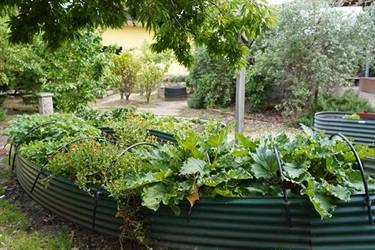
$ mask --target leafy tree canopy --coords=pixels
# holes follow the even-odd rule
[[[159,52],[169,49],[173,50],[178,61],[188,66],[192,65],[193,59],[191,52],[193,41],[197,46],[206,45],[208,52],[219,57],[225,57],[231,65],[239,67],[245,65],[245,55],[249,52],[249,47],[244,41],[250,41],[259,35],[263,34],[265,30],[275,22],[270,9],[266,4],[266,0],[234,0],[230,1],[216,0],[204,1],[198,0],[63,0],[0,0],[0,13],[8,13],[12,17],[9,23],[10,31],[10,41],[14,43],[30,43],[36,34],[41,33],[43,40],[47,42],[51,49],[55,49],[65,42],[80,36],[78,31],[88,26],[107,28],[120,28],[130,19],[139,22],[149,30],[153,30],[155,35],[155,43],[151,46],[154,51]],[[237,39],[240,33],[244,39]]]
[[[254,47],[261,45],[254,58],[256,70],[258,74],[274,85],[273,89],[280,99],[278,107],[287,115],[302,111],[309,108],[311,104],[316,104],[321,93],[333,93],[336,87],[344,86],[350,77],[356,75],[360,65],[364,65],[369,32],[369,15],[366,11],[350,12],[346,9],[333,7],[340,7],[340,2],[333,0],[310,0],[308,1],[293,1],[283,5],[277,15],[279,22],[276,28],[266,34],[266,39],[258,39]]]

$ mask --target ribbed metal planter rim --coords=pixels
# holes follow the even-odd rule
[[[319,132],[325,131],[325,134],[329,136],[333,134],[340,133],[344,135],[349,138],[354,138],[354,143],[363,144],[369,144],[375,147],[375,120],[351,119],[342,118],[343,116],[352,114],[354,113],[346,112],[325,111],[316,113],[314,117],[314,131]]]
[[[248,198],[232,199],[218,198],[214,200],[208,199],[202,199],[195,205],[190,216],[188,216],[189,204],[182,206],[181,216],[176,217],[166,205],[155,212],[144,209],[143,213],[152,221],[152,236],[158,240],[160,246],[182,249],[206,249],[210,250],[217,249],[322,249],[330,250],[335,249],[345,250],[362,249],[375,249],[375,226],[368,223],[368,216],[364,200],[364,195],[353,195],[349,203],[339,202],[332,218],[323,220],[312,207],[308,199],[294,197],[290,198],[290,210],[292,227],[289,227],[282,198]],[[375,200],[375,195],[370,197]]]
[[[364,158],[363,160],[362,158],[362,163],[366,173],[374,177],[375,177],[375,158]]]
[[[47,188],[41,183],[41,179],[45,178],[49,173],[43,172],[32,193],[31,190],[35,179],[38,174],[40,167],[30,162],[19,154],[17,154],[15,163],[17,178],[25,191],[36,201],[51,211],[69,220],[86,227],[92,228],[93,222],[93,211],[95,199],[87,193],[78,188],[77,184],[66,178],[59,176],[50,180]],[[115,217],[117,210],[117,202],[111,197],[107,191],[103,190],[98,203],[96,215],[95,230],[111,235],[118,236],[121,232],[120,228],[124,223],[123,219]]]
[[[201,199],[193,208],[190,217],[188,214],[190,205],[186,203],[181,206],[181,216],[174,216],[169,207],[163,206],[156,212],[145,210],[143,212],[151,221],[152,229],[152,237],[158,240],[159,245],[173,248],[184,249],[310,249],[309,210],[310,203],[304,198],[292,199],[290,208],[293,215],[293,227],[289,227],[285,209],[282,198],[241,198],[237,199],[219,198],[213,199]]]
[[[142,208],[142,212],[151,222],[152,237],[158,240],[158,245],[181,249],[325,249],[329,250],[334,249],[346,250],[359,249],[375,249],[375,225],[369,225],[364,195],[352,195],[350,202],[338,202],[337,207],[331,219],[322,220],[312,207],[310,201],[304,197],[289,197],[289,202],[291,225],[289,223],[283,199],[278,197],[222,198],[210,199],[204,198],[197,202],[189,216],[190,205],[186,202],[181,203],[181,216],[175,216],[169,207],[163,206],[156,212]],[[16,158],[16,169],[17,177],[21,185],[30,196],[44,206],[59,215],[91,229],[94,199],[84,191],[80,190],[74,182],[62,177],[52,179],[47,189],[39,182],[31,195],[30,190],[40,168],[19,155]],[[100,197],[96,220],[96,230],[107,234],[118,235],[124,220],[115,217],[117,210],[117,203],[109,196],[109,192],[104,192]],[[371,200],[375,200],[375,195],[371,195]]]

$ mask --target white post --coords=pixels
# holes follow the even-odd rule
[[[54,112],[53,109],[53,100],[52,102],[53,93],[41,92],[42,93],[37,93],[39,104],[39,114],[50,114]]]
[[[235,131],[242,134],[243,133],[244,123],[245,100],[245,79],[246,69],[247,68],[243,67],[237,75],[236,84],[236,105],[235,112],[236,120]]]
[[[157,98],[160,99],[161,99],[161,84],[159,81],[157,88]]]

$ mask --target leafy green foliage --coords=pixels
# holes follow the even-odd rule
[[[231,69],[228,63],[223,59],[216,59],[208,54],[205,48],[200,48],[196,50],[195,55],[196,62],[189,73],[188,85],[194,89],[194,93],[188,101],[189,107],[199,109],[210,107],[227,107],[233,104],[235,100],[236,76],[235,70]],[[270,101],[271,86],[270,82],[265,80],[265,77],[258,73],[254,65],[247,67],[246,78],[246,102],[248,105],[248,111],[260,111],[268,108],[272,105]]]
[[[318,111],[328,110],[331,111],[336,111],[357,112],[362,112],[366,111],[371,112],[375,112],[375,107],[373,107],[371,103],[366,99],[360,97],[358,92],[352,91],[354,90],[350,90],[345,92],[342,96],[324,96],[318,100],[318,104],[318,108],[317,106]]]
[[[167,76],[169,77],[165,80],[168,81],[169,83],[173,83],[186,82],[188,76],[187,75],[179,74],[172,74]]]
[[[42,75],[42,70],[35,55],[32,52],[31,45],[18,45],[10,44],[7,40],[7,33],[8,31],[6,23],[10,19],[6,17],[0,17],[0,88],[1,91],[13,90],[17,92],[35,92],[39,91],[43,82]]]
[[[312,0],[310,1],[295,1],[284,4],[276,15],[280,22],[274,30],[268,32],[266,39],[257,41],[260,49],[256,51],[254,60],[257,73],[263,76],[267,82],[271,82],[274,93],[278,98],[276,107],[288,115],[309,109],[311,104],[315,105],[321,93],[329,93],[339,86],[344,86],[349,78],[357,74],[359,65],[364,65],[365,56],[369,33],[362,28],[369,26],[369,15],[366,11],[354,13],[349,13],[346,8],[331,8],[337,6],[342,2],[329,0]]]
[[[67,44],[54,52],[46,53],[46,43],[40,42],[33,46],[34,51],[38,56],[46,82],[43,86],[43,91],[54,93],[54,105],[56,110],[70,112],[77,110],[80,105],[84,105],[96,100],[97,97],[104,94],[106,89],[112,82],[113,78],[108,73],[106,68],[110,63],[110,50],[102,51],[101,35],[96,33],[93,30],[87,29],[80,33],[80,39],[72,43]]]
[[[161,119],[154,116],[124,109],[117,109],[103,119],[103,125],[113,125],[118,137],[115,145],[95,140],[80,141],[62,148],[51,157],[47,169],[75,180],[82,189],[89,191],[89,185],[97,185],[103,180],[103,186],[120,204],[119,214],[131,221],[137,217],[134,208],[131,212],[124,207],[130,204],[123,202],[136,195],[137,203],[156,211],[161,205],[167,205],[178,215],[180,211],[179,203],[186,198],[192,206],[201,197],[213,197],[220,196],[229,197],[282,196],[281,183],[285,186],[289,195],[306,195],[322,218],[329,218],[334,210],[338,200],[349,201],[350,195],[364,192],[361,176],[354,156],[349,146],[337,136],[330,140],[322,134],[317,134],[307,127],[303,127],[304,134],[295,134],[287,135],[282,132],[274,136],[267,134],[254,139],[240,134],[236,134],[238,145],[226,138],[232,132],[234,124],[223,128],[218,122],[210,121],[198,126],[191,121],[179,121],[173,118]],[[158,147],[140,146],[126,153],[115,162],[110,172],[105,172],[121,150],[139,141],[150,141],[156,144],[155,138],[149,137],[146,131],[150,128],[164,130],[175,135],[178,145],[167,143]],[[42,152],[47,152],[50,147],[49,141],[44,140],[47,150],[43,151],[39,142],[32,141],[22,146],[22,154]],[[360,158],[375,156],[375,150],[365,145],[355,145],[356,150]],[[365,175],[371,192],[375,191],[375,181],[372,177]],[[280,174],[274,148],[278,150],[284,174]],[[127,224],[128,231],[139,227],[139,223]],[[45,134],[54,142],[54,137]],[[39,136],[34,139],[43,141]]]
[[[358,114],[354,113],[350,115],[345,115],[341,118],[352,119],[359,120],[360,118],[360,116]]]
[[[206,196],[213,197],[218,196],[233,197],[256,196],[262,195],[271,196],[281,196],[281,181],[288,188],[288,192],[298,195],[306,195],[322,218],[329,218],[335,206],[337,200],[349,201],[351,194],[364,192],[363,186],[358,185],[362,180],[350,149],[343,141],[336,139],[331,140],[304,127],[305,135],[293,135],[289,137],[282,132],[275,137],[268,135],[252,140],[241,135],[237,135],[239,145],[235,147],[224,139],[230,130],[230,126],[220,132],[199,134],[191,130],[187,132],[184,140],[177,136],[179,143],[177,147],[165,145],[159,148],[142,152],[142,163],[144,167],[126,177],[126,184],[122,190],[138,190],[142,198],[142,205],[154,210],[158,209],[160,204],[169,205],[176,213],[180,212],[177,205],[180,200],[194,193],[193,187],[196,183],[199,187],[199,196]],[[277,146],[280,153],[281,161],[284,171],[284,176],[280,176],[273,146]],[[361,157],[374,155],[375,151],[365,146],[356,146]],[[374,181],[371,177],[367,176],[372,189]]]
[[[309,111],[304,113],[297,118],[295,122],[296,127],[300,125],[298,124],[303,124],[307,126],[313,126],[315,112],[326,111],[331,111],[354,112],[362,112],[366,111],[370,112],[375,112],[375,109],[369,101],[360,97],[358,92],[350,90],[341,95],[342,96],[336,95],[322,95],[318,100],[317,105],[312,105]]]
[[[0,108],[0,120],[4,120],[6,116],[7,110],[2,108]]]
[[[245,93],[246,102],[248,106],[248,111],[253,111],[258,112],[272,107],[272,103],[270,102],[272,99],[270,93],[272,93],[272,87],[269,81],[266,81],[264,76],[258,74],[254,68],[254,66],[250,66],[247,70],[246,75],[246,82],[245,89],[246,95]]]
[[[143,91],[145,91],[146,101],[148,102],[150,101],[150,97],[152,93],[156,88],[157,84],[161,82],[162,76],[162,72],[158,69],[154,63],[147,63],[142,66],[142,69],[139,76],[139,82]]]
[[[131,93],[133,93],[138,83],[137,79],[137,75],[141,69],[141,62],[139,58],[129,51],[124,51],[117,55],[113,55],[111,59],[113,64],[111,68],[112,72],[118,77],[118,79],[115,84],[116,89],[120,90],[121,96],[122,100],[124,95],[128,101]]]
[[[189,106],[193,108],[216,107],[226,107],[233,103],[235,98],[235,77],[234,71],[229,69],[229,65],[224,59],[215,59],[207,53],[206,49],[200,47],[195,53],[196,62],[190,72],[189,81],[190,86],[194,88],[195,92],[192,97],[188,102]]]
[[[65,42],[79,37],[79,31],[88,26],[95,28],[102,27],[121,28],[130,16],[132,20],[136,20],[146,27],[148,31],[154,31],[155,39],[152,49],[157,52],[161,52],[167,49],[173,50],[178,61],[188,66],[192,65],[193,59],[191,52],[192,48],[191,43],[193,42],[199,46],[206,45],[210,53],[220,57],[226,57],[231,67],[239,67],[246,64],[245,57],[249,50],[248,45],[238,39],[239,33],[249,40],[255,39],[256,36],[263,34],[265,30],[275,22],[270,9],[263,1],[246,1],[242,0],[224,1],[167,1],[163,0],[141,1],[130,0],[126,1],[116,0],[88,1],[89,0],[67,2],[63,1],[55,1],[47,4],[38,1],[12,0],[5,0],[0,2],[0,12],[17,10],[16,14],[11,15],[10,28],[10,41],[17,43],[31,42],[36,34],[42,34],[43,40],[47,42],[50,48],[55,49]]]
[[[116,147],[112,144],[105,140],[83,139],[73,143],[69,143],[64,146],[58,151],[52,151],[53,155],[49,155],[50,159],[48,165],[48,170],[52,172],[53,174],[47,178],[47,180],[56,176],[62,175],[76,182],[80,188],[90,193],[88,186],[99,186],[103,178],[104,179],[111,179],[114,174],[116,177],[116,168],[106,175],[106,171],[112,161],[120,152],[120,148]]]
[[[145,42],[142,43],[141,48],[141,59],[143,63],[155,63],[155,64],[160,66],[158,69],[162,71],[163,73],[167,72],[174,59],[173,54],[171,50],[167,50],[157,53],[153,52],[151,49],[150,44],[145,41]]]
[[[67,136],[76,136],[89,135],[96,136],[100,135],[100,131],[83,120],[73,115],[54,113],[49,115],[41,115],[37,114],[33,115],[21,115],[10,121],[9,122],[9,127],[4,130],[4,133],[11,136],[16,144],[20,141],[20,139],[32,129],[43,124],[47,124],[37,129],[24,138],[23,143],[27,143],[31,141],[38,141],[42,142],[53,141],[58,141]]]

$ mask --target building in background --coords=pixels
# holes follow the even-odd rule
[[[121,29],[108,29],[103,32],[102,39],[103,46],[115,45],[119,46],[124,50],[139,50],[141,46],[146,40],[150,45],[153,41],[154,32],[148,32],[145,27],[143,27],[139,24],[134,23],[130,19],[127,24]],[[176,62],[171,65],[167,74],[180,75],[184,75],[188,74],[187,69],[181,65]]]

